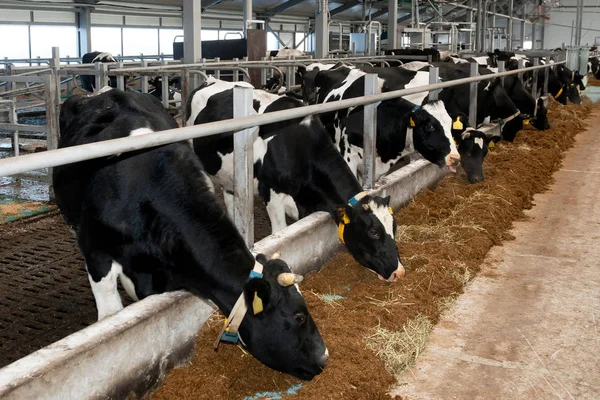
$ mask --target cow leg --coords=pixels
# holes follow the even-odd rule
[[[88,276],[91,287],[96,303],[98,314],[98,321],[121,310],[123,307],[120,295],[117,289],[117,279],[122,273],[122,266],[108,257],[102,256],[96,256],[91,258],[86,258],[86,268],[88,272]]]
[[[286,197],[290,197],[283,193],[278,193],[270,189],[270,198],[266,205],[267,210],[270,220],[273,234],[287,227],[286,218]]]

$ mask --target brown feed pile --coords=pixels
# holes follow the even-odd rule
[[[279,393],[290,389],[293,394],[282,395],[294,399],[385,399],[396,374],[414,359],[414,354],[408,354],[408,361],[401,366],[388,359],[388,366],[376,355],[377,343],[366,339],[376,337],[378,332],[403,332],[412,323],[426,319],[435,324],[441,312],[463,290],[463,286],[478,273],[481,264],[490,248],[512,238],[509,231],[514,220],[524,219],[523,210],[533,207],[533,195],[546,190],[553,180],[551,174],[559,168],[564,151],[573,145],[575,135],[585,129],[584,119],[591,113],[591,106],[563,106],[550,99],[549,114],[552,129],[542,132],[528,127],[518,135],[514,143],[499,143],[489,152],[484,165],[485,182],[468,185],[464,172],[444,178],[434,191],[424,190],[411,203],[396,214],[400,252],[408,271],[405,278],[394,284],[383,283],[342,251],[318,272],[309,274],[300,288],[319,327],[330,353],[328,364],[323,373],[310,382],[303,382],[265,367],[239,347],[224,345],[217,354],[211,347],[222,325],[222,316],[216,314],[199,334],[196,352],[190,364],[172,372],[154,395],[154,400],[173,399],[209,399],[278,398]]]

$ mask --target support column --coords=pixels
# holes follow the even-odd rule
[[[513,27],[514,19],[513,21],[514,7],[514,0],[509,0],[509,9],[508,13],[509,17],[507,21],[508,31],[507,49],[508,51],[512,51],[513,47],[512,40],[513,42],[513,31],[514,33]]]
[[[247,30],[252,28],[251,25],[251,21],[253,20],[253,16],[252,1],[250,0],[244,0],[243,9],[243,33],[245,38],[247,38]]]
[[[184,47],[184,53],[183,62],[187,64],[200,62],[202,57],[201,52],[201,0],[183,0],[183,13]]]
[[[201,50],[201,0],[183,0],[183,15],[184,45],[183,64],[190,64],[201,62],[202,57]],[[190,74],[190,87],[192,91],[200,85],[199,79],[199,75],[195,74]]]
[[[398,21],[397,23],[398,15],[398,0],[388,0],[388,42],[387,49],[395,49],[399,48],[398,39]]]
[[[82,57],[83,55],[92,51],[91,34],[91,13],[90,8],[85,7],[79,8],[76,14],[77,30],[77,39],[78,57]]]
[[[328,0],[318,0],[318,5],[316,13],[315,22],[316,39],[315,48],[315,56],[317,59],[326,58],[329,53],[329,37],[328,20],[327,16],[328,12]]]
[[[537,24],[535,23],[531,25],[532,27],[532,50],[536,50],[537,32]]]
[[[476,43],[475,50],[478,51],[482,51],[482,47],[481,32],[483,28],[482,18],[483,12],[483,2],[482,0],[478,0],[477,16],[476,29],[476,33],[475,37],[476,39]]]
[[[526,21],[525,23],[526,15],[526,8],[527,7],[523,6],[522,11],[522,19],[523,19],[521,23],[521,43],[520,45],[521,49],[524,49],[524,45],[526,36]]]
[[[584,0],[578,0],[577,5],[577,11],[576,16],[577,20],[576,39],[576,45],[580,46],[581,44],[582,32],[583,14]]]

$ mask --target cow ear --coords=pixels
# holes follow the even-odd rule
[[[244,295],[249,312],[253,315],[259,315],[266,309],[270,303],[271,291],[271,286],[264,278],[255,278],[249,280],[244,287]]]
[[[257,261],[264,266],[266,265],[268,261],[266,256],[265,255],[261,253],[256,256],[256,261]]]
[[[298,75],[302,78],[304,78],[306,71],[306,67],[304,66],[299,66],[297,69],[297,71]]]
[[[391,198],[391,196],[387,196],[382,198],[384,206],[389,206]]]

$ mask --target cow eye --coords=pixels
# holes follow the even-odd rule
[[[306,318],[305,314],[301,313],[295,313],[294,316],[294,318],[299,325],[303,325],[306,321]]]
[[[427,124],[425,129],[429,132],[431,132],[435,130],[434,126],[430,123],[428,124]]]
[[[368,232],[369,237],[373,239],[379,239],[380,237],[380,236],[379,232],[375,229],[370,229]]]

